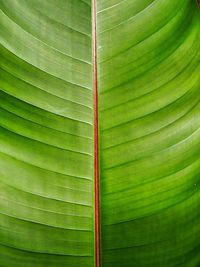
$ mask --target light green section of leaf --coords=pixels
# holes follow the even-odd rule
[[[8,1],[1,0],[1,28],[0,99],[0,220],[0,266],[11,267],[49,266],[55,267],[64,266],[77,267],[81,266],[90,267],[94,266],[94,229],[93,180],[93,107],[92,74],[91,29],[91,11],[90,2],[80,0],[70,1],[59,0],[55,1],[29,1],[20,0]]]

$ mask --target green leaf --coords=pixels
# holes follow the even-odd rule
[[[100,149],[101,226],[102,256],[102,267],[173,267],[177,266],[196,267],[200,265],[199,248],[200,222],[199,218],[200,192],[200,160],[199,156],[200,146],[200,95],[199,62],[200,58],[199,21],[199,15],[195,1],[168,1],[164,0],[134,1],[102,1],[98,2],[97,22],[99,105]]]
[[[0,67],[0,267],[94,267],[199,267],[200,263],[200,209],[200,76],[200,35],[199,10],[195,0],[60,0],[0,0],[1,11],[0,20],[0,52],[1,56]],[[101,242],[101,248],[99,252],[95,245],[99,238]],[[95,89],[99,90],[97,103],[94,95]],[[100,220],[100,236],[97,235],[98,220]],[[95,171],[99,173],[99,188],[95,188],[98,178]],[[96,163],[99,159],[99,169],[95,169]],[[99,144],[98,156],[94,151]],[[98,261],[97,253],[100,253],[100,265]],[[97,129],[99,140],[95,139]],[[100,191],[100,204],[97,196]],[[97,89],[95,82],[97,77]]]
[[[49,1],[1,0],[1,7],[1,80],[0,107],[1,111],[0,124],[0,167],[1,171],[0,186],[0,266],[38,266],[83,266],[87,267],[94,265],[93,181],[93,108],[91,40],[91,8],[89,3],[82,1]]]

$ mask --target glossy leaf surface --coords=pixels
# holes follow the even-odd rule
[[[98,205],[100,209],[100,234],[101,248],[100,255],[101,267],[199,267],[200,263],[200,113],[200,22],[198,6],[195,0],[93,0],[0,0],[1,11],[0,20],[1,60],[0,69],[0,267],[94,267],[99,267],[95,260],[95,216]],[[94,189],[96,178],[94,173],[97,142],[99,146],[99,190]],[[98,102],[94,96],[96,77],[98,86]],[[100,190],[100,203],[93,201]],[[98,138],[93,134],[98,130]],[[97,10],[91,8],[95,3]],[[100,120],[96,121],[96,112]]]
[[[100,163],[100,168],[102,251],[102,266],[109,267],[173,267],[177,266],[192,267],[200,266],[200,243],[199,239],[200,233],[200,183],[200,82],[199,69],[200,49],[200,34],[199,12],[195,1],[188,0],[182,1],[150,0],[142,1],[138,0],[132,1],[105,1],[98,1],[97,25],[99,85]]]

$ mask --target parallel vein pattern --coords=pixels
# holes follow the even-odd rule
[[[101,216],[102,266],[107,267],[196,267],[200,266],[200,165],[200,67],[199,63],[200,59],[200,25],[198,8],[194,0],[175,1],[157,0],[112,0],[108,1],[98,0],[97,25],[99,85],[100,161]]]
[[[90,1],[86,0],[33,0],[1,0],[0,31],[1,40],[0,103],[0,245],[0,266],[5,267],[18,266],[22,267],[35,266],[39,267],[80,266],[88,267],[94,265],[94,256],[93,171],[93,113],[91,31],[91,12]]]

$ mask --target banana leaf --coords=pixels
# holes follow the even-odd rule
[[[99,99],[100,149],[101,228],[102,256],[102,266],[109,267],[200,267],[200,114],[200,29],[199,10],[195,1],[187,0],[181,1],[151,0],[117,1],[119,0],[105,1],[98,1],[97,23]]]
[[[1,11],[0,20],[0,175],[0,267],[160,267],[200,267],[200,78],[200,22],[198,6],[195,0],[47,0],[0,0]]]

